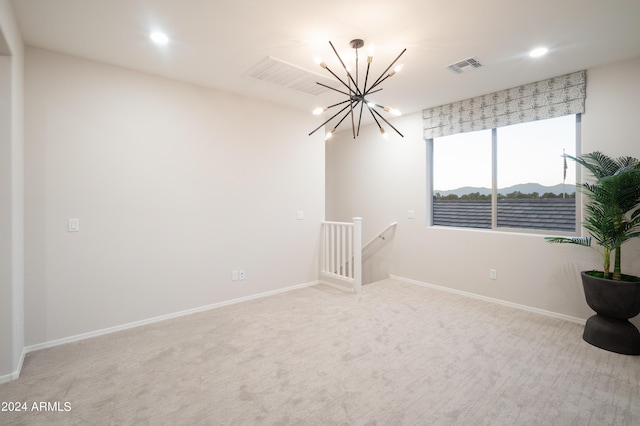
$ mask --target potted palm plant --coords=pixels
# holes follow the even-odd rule
[[[588,237],[546,237],[547,241],[554,243],[567,243],[590,246],[593,238],[602,249],[603,263],[603,271],[585,271],[581,272],[586,302],[597,313],[586,321],[583,339],[593,345],[613,352],[636,355],[640,355],[640,333],[628,319],[640,314],[640,277],[623,274],[621,270],[622,245],[629,240],[640,236],[640,161],[632,157],[620,157],[615,159],[596,151],[579,157],[565,156],[575,161],[590,172],[594,179],[590,182],[582,183],[578,187],[586,197],[583,226],[592,235]],[[614,259],[613,271],[611,271],[611,257],[613,253]]]

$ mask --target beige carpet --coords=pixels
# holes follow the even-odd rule
[[[353,295],[321,285],[27,354],[21,379],[0,386],[0,401],[26,401],[30,411],[34,402],[57,402],[63,412],[0,412],[0,424],[143,424],[164,425],[246,424],[463,425],[640,425],[640,358],[615,354],[592,347],[581,340],[581,325],[392,280],[387,280],[365,286],[361,295]]]

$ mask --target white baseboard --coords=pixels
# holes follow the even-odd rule
[[[12,380],[17,380],[20,376],[27,350],[26,348],[23,348],[18,364],[17,369],[13,372],[11,381]]]
[[[18,379],[20,376],[24,360],[26,353],[26,349],[23,348],[16,370],[11,373],[6,375],[0,376],[0,384],[2,384]]]
[[[85,333],[28,346],[23,353],[24,360],[24,354],[38,350],[49,348],[65,344],[116,332],[175,318],[210,310],[251,300],[257,299],[319,284],[319,280],[314,281],[252,295],[220,302],[195,308],[138,321]],[[2,377],[0,377],[0,384],[2,381]]]
[[[319,283],[324,285],[350,293],[354,293],[354,292],[353,288],[342,285],[325,280],[320,280]]]
[[[13,376],[15,373],[16,372],[9,374],[0,376],[0,385],[7,383],[13,380]]]
[[[542,309],[498,299],[450,288],[403,277],[395,275],[390,275],[390,278],[407,283],[426,287],[459,295],[498,304],[551,317],[564,320],[583,325],[586,323],[587,320],[571,316]]]

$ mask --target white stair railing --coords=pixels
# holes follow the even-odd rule
[[[321,277],[330,284],[337,285],[342,288],[349,289],[356,293],[360,292],[362,284],[362,218],[354,217],[352,223],[346,222],[334,222],[326,221],[322,222],[320,272]]]
[[[393,222],[388,225],[380,232],[374,237],[365,244],[363,245],[362,250],[364,252],[380,239],[384,241],[386,240],[387,236],[387,232],[397,226],[398,222]]]

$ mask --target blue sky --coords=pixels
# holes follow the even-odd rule
[[[563,182],[564,161],[562,155],[564,149],[567,154],[575,155],[575,115],[538,121],[505,127],[498,129],[498,189],[522,183],[539,183],[549,187]],[[491,188],[491,130],[459,134],[434,139],[434,189],[439,190],[449,190],[467,186]],[[575,185],[576,168],[573,161],[567,160],[566,184]]]

